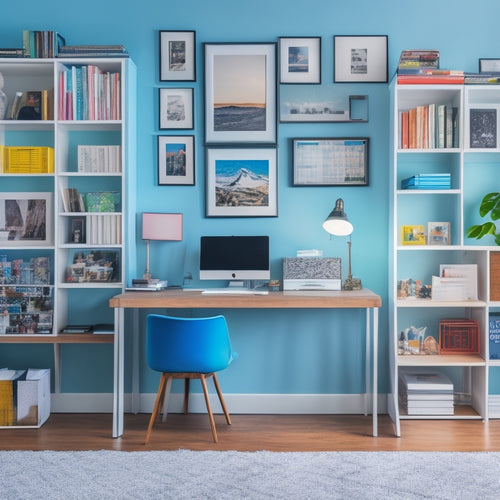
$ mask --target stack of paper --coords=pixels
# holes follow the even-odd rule
[[[441,372],[419,371],[401,371],[400,375],[399,394],[399,399],[401,408],[407,411],[407,415],[454,415],[453,385],[449,378]]]

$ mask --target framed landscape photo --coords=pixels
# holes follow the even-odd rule
[[[277,154],[275,148],[207,148],[206,175],[206,217],[272,217],[277,216]]]
[[[368,186],[368,170],[369,138],[363,137],[361,138],[298,138],[292,139],[293,168],[293,186]]]
[[[279,37],[280,69],[280,84],[321,84],[321,37]]]
[[[46,192],[0,192],[0,246],[49,246],[53,244],[52,229],[53,200],[52,193]]]
[[[159,126],[160,130],[175,129],[193,129],[194,119],[194,101],[192,88],[159,88]]]
[[[388,83],[388,35],[376,36],[349,36],[334,36],[334,82],[338,83],[347,82],[353,83],[357,82],[370,83]]]
[[[159,70],[159,80],[163,82],[174,81],[196,81],[196,31],[173,31],[161,30],[159,33],[159,55],[160,59]]]
[[[276,58],[276,43],[205,43],[205,144],[275,144],[277,135]]]
[[[158,136],[158,185],[195,185],[194,142],[194,135],[186,136]]]

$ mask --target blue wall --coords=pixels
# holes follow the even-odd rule
[[[0,46],[9,47],[21,46],[22,29],[53,29],[62,33],[69,44],[125,44],[138,69],[138,124],[137,211],[179,211],[184,213],[185,234],[183,243],[152,243],[152,268],[157,275],[177,283],[188,270],[196,277],[199,237],[203,234],[267,234],[271,236],[272,277],[281,278],[281,258],[295,255],[296,249],[319,248],[328,256],[340,256],[346,268],[347,246],[344,238],[331,239],[320,226],[337,198],[343,197],[348,215],[356,228],[352,236],[353,273],[387,302],[388,246],[389,93],[387,84],[333,84],[333,35],[366,35],[381,34],[389,36],[389,75],[393,76],[401,50],[412,48],[436,48],[441,50],[441,67],[477,71],[478,57],[498,57],[498,16],[500,9],[497,0],[481,0],[472,6],[462,0],[422,0],[418,2],[395,0],[344,2],[324,0],[254,0],[248,3],[229,0],[151,0],[142,5],[128,0],[119,3],[89,0],[83,4],[59,0],[47,2],[24,0],[21,8],[14,2],[4,2],[0,19]],[[322,36],[322,85],[331,88],[333,95],[363,94],[369,96],[369,122],[354,124],[280,124],[279,129],[278,156],[279,216],[274,218],[223,219],[205,218],[203,123],[203,42],[274,42],[281,36]],[[240,352],[240,357],[223,379],[225,392],[272,393],[357,393],[363,391],[362,363],[364,314],[356,312],[285,312],[227,311],[235,349]],[[290,141],[294,137],[340,137],[365,136],[370,138],[370,185],[366,187],[292,187]],[[156,138],[158,134],[158,87],[193,86],[195,97],[195,126],[196,146],[196,185],[188,187],[157,186]],[[197,39],[197,82],[161,85],[158,79],[158,30],[195,30]],[[111,391],[110,352],[101,346],[88,346],[83,350],[65,345],[66,366],[71,366],[86,356],[92,360],[96,376],[85,382],[77,371],[67,370],[63,389],[67,391]],[[4,346],[0,363],[36,364],[39,346]],[[387,391],[387,309],[385,305],[381,313],[380,366],[381,391]],[[155,391],[156,377],[144,367],[141,389],[148,392]],[[142,241],[138,240],[138,269],[144,269],[145,249]]]

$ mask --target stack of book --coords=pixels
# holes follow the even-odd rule
[[[448,377],[441,372],[419,371],[401,371],[400,375],[399,394],[400,407],[407,412],[408,415],[454,415],[454,405],[453,384]]]
[[[405,179],[401,180],[401,189],[419,189],[432,190],[451,189],[451,175],[448,173],[433,173],[431,174],[417,174]]]
[[[464,72],[460,70],[439,69],[439,50],[433,50],[417,49],[415,50],[406,50],[402,51],[398,65],[397,76],[397,84],[464,84]]]
[[[464,78],[464,84],[477,84],[481,85],[488,84],[500,84],[500,72],[481,72],[479,73],[465,73]]]
[[[129,57],[127,50],[125,49],[123,45],[66,45],[59,48],[58,55],[59,58],[89,57],[95,58],[96,57]]]
[[[57,56],[59,50],[65,43],[64,38],[56,32],[48,30],[40,31],[23,30],[23,49],[25,57],[36,58],[52,58]]]

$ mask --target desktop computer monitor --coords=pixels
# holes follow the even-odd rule
[[[269,240],[269,236],[202,236],[200,242],[200,280],[270,280]]]

